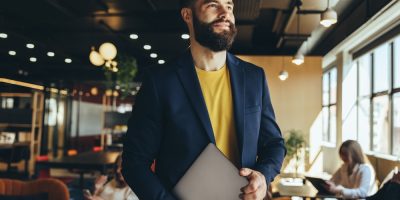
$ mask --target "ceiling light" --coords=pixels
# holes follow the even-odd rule
[[[107,97],[108,96],[112,96],[112,90],[111,89],[107,89],[105,93]]]
[[[16,55],[16,51],[11,50],[7,53],[9,53],[9,55],[14,56]]]
[[[190,38],[189,34],[182,34],[181,37],[182,39],[186,39],[185,40]]]
[[[33,57],[31,57],[28,59],[32,62],[36,62],[37,60],[37,58]]]
[[[8,36],[6,33],[0,33],[0,38],[6,39]]]
[[[297,38],[300,38],[300,13],[301,7],[300,7],[302,4],[301,0],[298,0],[297,3],[297,34]],[[304,63],[304,57],[302,53],[298,50],[296,54],[294,56],[292,60],[292,64],[293,63],[297,65],[300,65]]]
[[[151,46],[146,44],[145,46],[144,44],[143,48],[146,50],[150,50],[151,48]]]
[[[65,61],[65,63],[71,63],[72,61],[72,59],[68,58],[66,58]]]
[[[330,0],[327,0],[327,7],[325,11],[321,13],[321,19],[320,24],[324,26],[325,27],[329,27],[334,24],[337,23],[337,15],[336,11],[331,8],[330,7]]]
[[[33,49],[35,47],[34,44],[29,43],[25,45],[27,46],[26,47],[30,49]]]
[[[113,96],[118,97],[116,96],[120,96],[119,95],[118,91],[113,91]]]
[[[55,53],[53,52],[49,52],[48,51],[47,56],[52,57],[56,56],[55,55]]]
[[[101,55],[105,60],[111,60],[115,58],[117,54],[117,49],[114,44],[107,42],[108,43],[103,43],[99,48],[99,52]]]
[[[136,34],[130,34],[130,38],[133,39],[138,39],[139,36]]]
[[[90,91],[90,93],[94,96],[96,96],[98,94],[98,90],[97,87],[92,87]]]
[[[92,49],[89,55],[89,59],[92,64],[96,66],[102,66],[105,62],[105,61],[101,55],[96,51],[95,50],[93,46]]]
[[[289,75],[287,71],[283,70],[279,73],[279,76],[278,76],[280,80],[285,81],[288,77]]]
[[[324,26],[325,27],[329,27],[334,24],[337,23],[337,15],[336,11],[332,10],[334,9],[329,8],[322,13],[321,14],[321,19],[320,24]]]
[[[166,62],[164,60],[160,59],[159,61],[158,59],[158,64],[164,64]]]
[[[295,56],[293,57],[292,62],[293,63],[297,65],[300,65],[304,63],[304,56],[301,52],[297,52]]]
[[[151,53],[150,56],[152,58],[157,58],[158,55],[155,53]]]

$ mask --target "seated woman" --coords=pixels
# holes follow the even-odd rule
[[[370,195],[375,193],[377,188],[375,182],[375,174],[374,170],[371,165],[367,164],[368,163],[368,159],[363,152],[358,142],[353,140],[346,140],[341,146],[339,150],[339,154],[342,161],[344,162],[342,166],[335,172],[330,181],[327,181],[327,189],[333,193],[343,196],[345,198],[364,198]]]
[[[120,155],[117,159],[114,170],[114,178],[107,183],[107,176],[102,175],[95,180],[95,183],[93,195],[88,194],[84,194],[86,200],[138,200],[138,198],[135,194],[126,183],[121,173],[122,158]]]
[[[384,185],[380,190],[374,195],[366,198],[366,200],[399,200],[400,198],[400,173],[398,173],[393,175],[392,179],[385,184]]]

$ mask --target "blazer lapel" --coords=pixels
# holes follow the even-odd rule
[[[241,166],[243,162],[243,155],[244,133],[244,122],[245,88],[245,76],[243,68],[240,67],[238,59],[233,56],[232,54],[228,53],[227,56],[227,64],[230,74],[230,78],[232,90],[233,105],[234,111],[236,130],[239,152],[241,160],[239,161]]]
[[[187,95],[205,130],[211,142],[215,144],[215,139],[210,120],[205,102],[201,89],[197,75],[194,66],[193,60],[190,51],[187,51],[185,54],[178,62],[180,66],[177,71],[179,77],[185,90]]]

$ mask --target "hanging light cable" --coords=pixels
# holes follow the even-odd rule
[[[292,63],[294,63],[296,65],[300,65],[304,63],[304,56],[300,51],[300,49],[299,49],[292,59]],[[302,4],[300,0],[298,0],[297,3],[297,37],[299,40],[300,36],[300,7]]]
[[[279,74],[278,77],[281,81],[285,81],[289,76],[289,73],[285,70],[284,63],[284,58],[282,55],[282,69]]]

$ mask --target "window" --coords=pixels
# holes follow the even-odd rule
[[[357,120],[358,126],[357,137],[360,144],[364,150],[370,150],[371,134],[370,127],[371,129],[370,122],[370,109],[371,87],[371,70],[372,72],[371,63],[372,58],[371,54],[367,54],[362,57],[358,60],[358,74],[359,72],[358,79],[358,101],[357,112],[358,122]]]
[[[385,96],[379,96],[373,99],[373,137],[372,142],[373,140],[373,145],[372,150],[381,153],[388,154],[390,153],[389,144],[390,139],[389,136],[389,122],[388,117],[389,117],[388,113],[389,109],[389,99],[387,95],[383,95]]]
[[[373,74],[374,78],[373,89],[374,93],[388,90],[389,86],[389,46],[388,44],[384,44],[379,47],[374,51]]]
[[[4,109],[12,109],[14,105],[14,99],[12,98],[2,97],[0,100],[1,104],[1,108]]]
[[[366,55],[365,55],[358,60],[359,66],[358,64],[359,77],[359,81],[358,88],[359,92],[358,92],[360,97],[369,97],[371,94],[371,56],[372,55],[368,54]]]
[[[395,40],[394,47],[394,81],[394,88],[400,88],[400,37],[399,37]]]
[[[329,88],[330,96],[329,100],[330,104],[336,104],[336,99],[337,101],[336,97],[337,87],[337,69],[335,68],[331,70],[329,74],[330,74],[330,86]]]
[[[323,125],[323,131],[322,129],[323,137],[323,141],[334,144],[335,142],[336,144],[336,102],[337,100],[336,95],[337,89],[336,91],[337,85],[337,70],[336,68],[332,68],[332,69],[324,73],[322,83],[323,81],[323,96],[322,101],[323,109],[322,107]]]
[[[342,141],[349,140],[349,139],[356,140],[357,138],[357,96],[357,61],[352,65],[350,70],[345,70],[348,72],[343,76],[342,91]]]
[[[379,46],[368,53],[358,58],[353,65],[357,65],[357,102],[356,100],[357,112],[356,118],[357,124],[357,134],[356,138],[359,142],[365,151],[371,151],[383,154],[398,156],[400,157],[400,36],[394,40]],[[344,101],[352,101],[348,98],[343,98]],[[343,135],[342,138],[348,138],[348,136]],[[349,114],[346,118],[354,116]],[[343,102],[344,105],[349,102]]]
[[[397,156],[400,156],[400,93],[397,93],[393,95],[393,137],[392,145],[393,149],[393,154]]]

